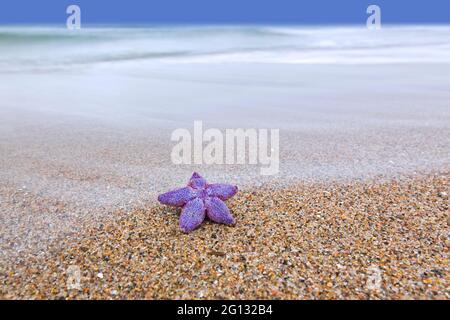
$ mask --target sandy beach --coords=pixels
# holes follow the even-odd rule
[[[74,238],[66,238],[51,244],[46,252],[32,259],[20,259],[15,266],[2,266],[0,294],[2,298],[69,299],[327,299],[448,299],[450,229],[448,218],[448,190],[450,177],[448,172],[393,179],[382,183],[320,184],[304,184],[286,189],[280,189],[267,186],[241,192],[229,204],[239,223],[233,227],[226,227],[208,222],[195,232],[187,235],[180,232],[177,225],[178,211],[161,205],[118,215],[117,219],[86,230]],[[67,269],[75,265],[81,272],[80,289],[67,289]]]
[[[364,31],[352,28],[330,29],[278,28],[174,29],[136,29],[90,30],[68,39],[60,30],[34,28],[2,29],[0,68],[0,299],[69,299],[173,299],[177,298],[208,299],[449,299],[449,250],[450,95],[449,27],[395,27],[369,42]],[[176,165],[171,162],[171,132],[182,127],[191,131],[195,120],[201,120],[206,128],[271,128],[280,130],[280,173],[262,177],[258,165]],[[157,195],[185,184],[194,170],[200,172],[208,181],[238,184],[240,192],[227,203],[238,221],[234,228],[207,222],[187,236],[178,229],[178,211],[156,203]],[[74,270],[80,272],[79,287],[71,290],[68,282]],[[40,40],[27,44],[26,39],[38,35]],[[204,42],[212,46],[205,51]]]

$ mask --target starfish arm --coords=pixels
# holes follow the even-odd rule
[[[230,211],[224,202],[217,197],[210,197],[206,199],[205,204],[207,212],[207,216],[214,222],[226,224],[231,225],[235,224],[235,218],[231,215]]]
[[[194,172],[189,181],[189,186],[190,186],[195,189],[204,189],[206,185],[207,184],[205,179],[196,172]]]
[[[198,198],[189,201],[183,208],[180,216],[179,225],[182,231],[187,233],[195,229],[202,223],[205,218],[205,206],[203,201]]]
[[[184,187],[184,188],[177,189],[160,195],[158,197],[158,201],[163,204],[173,206],[180,207],[186,204],[189,200],[193,199],[196,195],[196,194],[192,188],[188,187]]]
[[[227,200],[232,197],[236,194],[238,190],[237,186],[232,185],[228,184],[209,184],[207,188],[208,194],[212,197],[217,197],[224,201]]]

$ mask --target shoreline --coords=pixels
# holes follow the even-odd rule
[[[183,234],[178,228],[178,211],[161,205],[122,214],[68,237],[53,242],[43,256],[31,254],[4,265],[1,275],[0,297],[7,299],[22,298],[105,299],[233,299],[402,299],[406,298],[429,299],[448,299],[448,251],[450,244],[450,231],[448,217],[448,187],[450,183],[450,172],[445,171],[400,178],[378,179],[363,182],[320,184],[306,183],[279,189],[271,185],[239,192],[235,198],[227,202],[237,220],[237,226],[229,227],[207,222],[191,234]],[[67,290],[67,271],[69,266],[79,266],[81,273],[81,290]],[[376,284],[378,275],[382,278],[379,288],[368,287],[371,278]]]

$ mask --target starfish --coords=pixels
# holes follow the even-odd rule
[[[181,188],[162,194],[158,196],[158,201],[163,204],[178,207],[182,207],[182,211],[180,216],[179,223],[180,229],[187,234],[197,228],[204,220],[206,216],[211,220],[215,222],[230,225],[234,225],[235,221],[224,201],[234,196],[238,190],[237,186],[226,184],[208,184],[205,179],[196,172],[194,172],[186,187]]]

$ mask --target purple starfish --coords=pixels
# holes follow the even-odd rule
[[[164,204],[177,207],[183,207],[179,222],[180,229],[186,233],[190,232],[199,226],[204,221],[206,214],[209,219],[215,222],[230,225],[235,224],[235,221],[224,201],[234,196],[238,190],[237,186],[226,184],[208,184],[205,179],[195,172],[190,179],[187,187],[181,188],[162,194],[158,196],[158,201]]]

